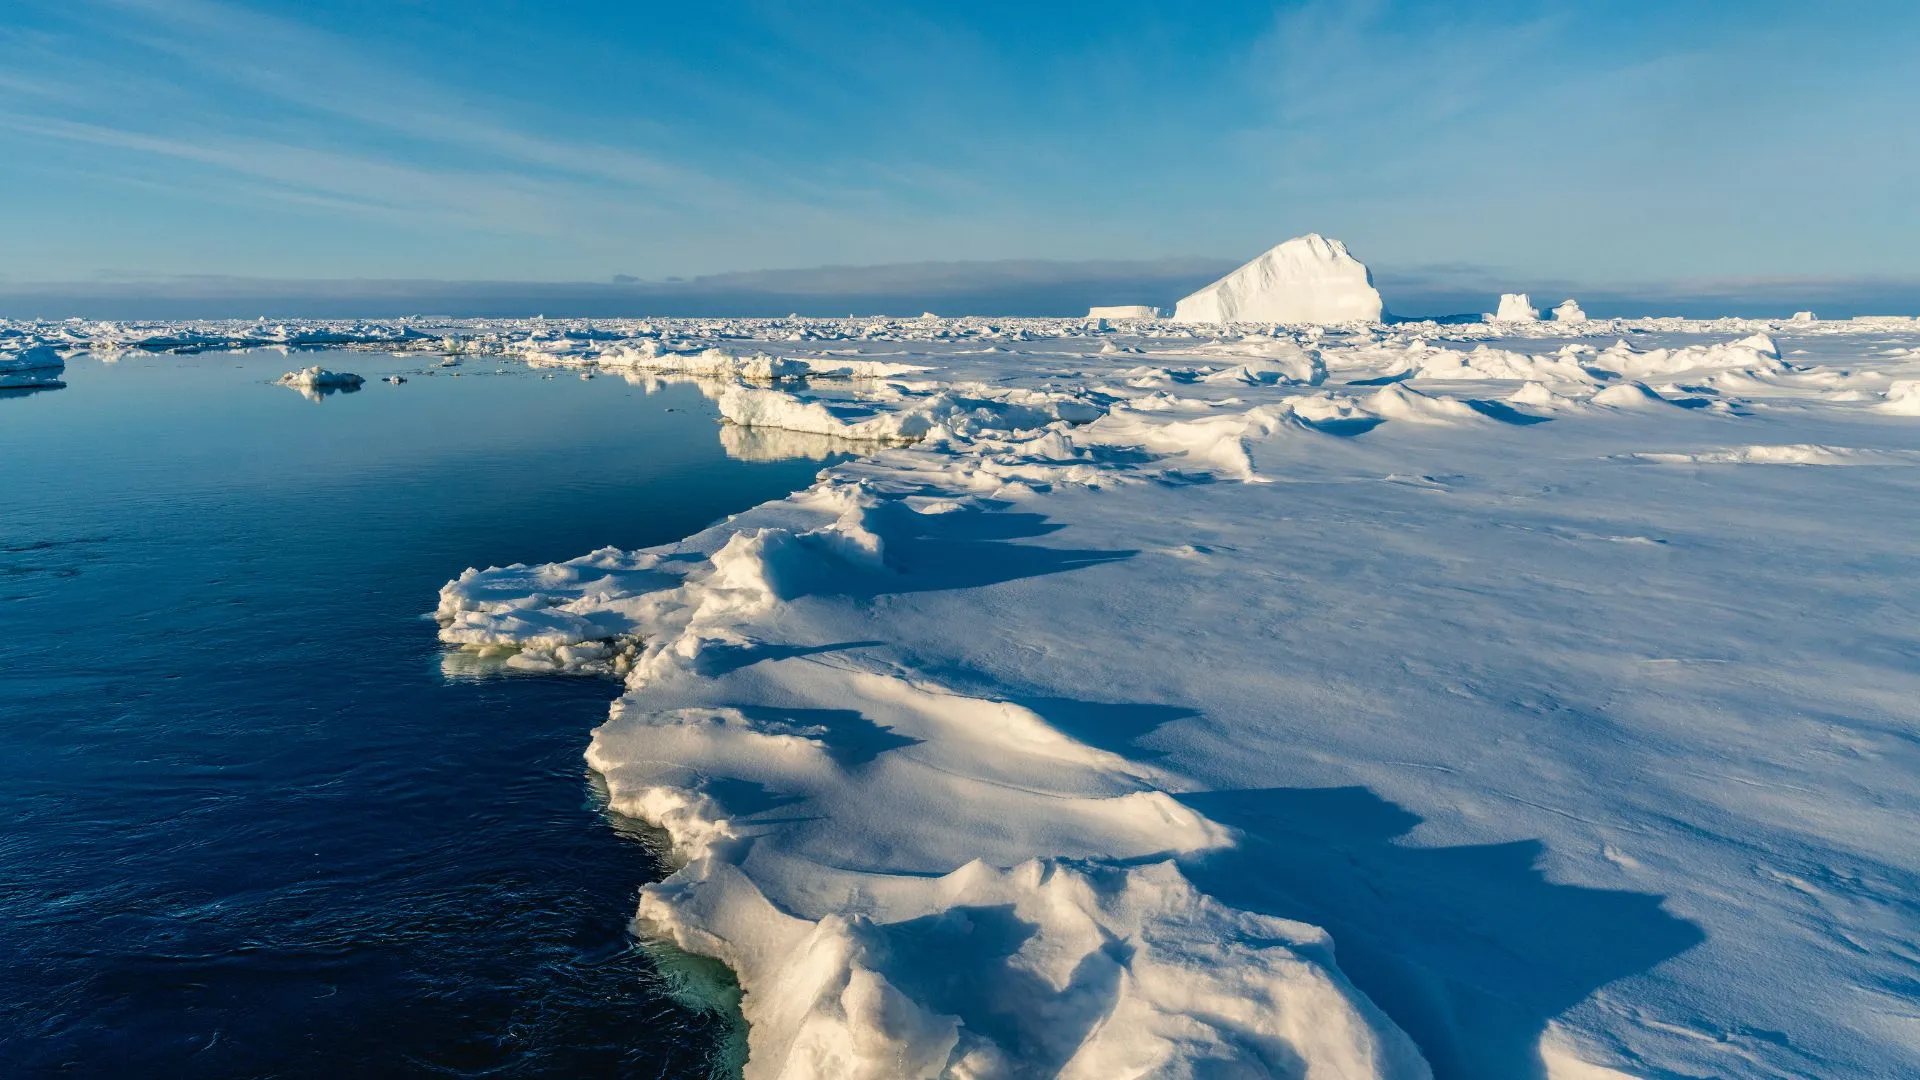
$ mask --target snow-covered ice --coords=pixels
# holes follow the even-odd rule
[[[61,376],[64,372],[65,360],[58,350],[51,344],[20,338],[0,338],[0,389],[45,389],[63,387]]]
[[[1273,322],[1289,324],[1329,324],[1378,321],[1383,315],[1383,304],[1367,267],[1351,255],[1342,242],[1311,234],[1284,242],[1215,282],[1178,301],[1173,318],[1176,323],[1227,324],[1242,322]]]
[[[673,874],[641,891],[637,924],[655,945],[720,959],[739,977],[750,1077],[1234,1076],[1520,1078],[1812,1076],[1845,1080],[1919,1075],[1920,844],[1920,597],[1911,526],[1920,473],[1920,329],[1913,321],[1590,320],[1578,323],[1221,328],[1156,320],[1097,333],[1075,320],[509,320],[358,327],[366,347],[491,353],[644,380],[695,378],[725,418],[716,435],[742,456],[861,454],[824,469],[814,485],[666,547],[463,572],[440,592],[441,636],[469,668],[603,674],[623,684],[588,753],[617,810],[657,824],[678,853]],[[29,326],[11,329],[66,351],[143,338],[240,340],[247,327]]]

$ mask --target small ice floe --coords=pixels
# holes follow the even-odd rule
[[[65,365],[63,357],[50,345],[36,344],[20,349],[0,352],[0,390],[31,389],[57,389],[65,386],[61,378]]]
[[[360,375],[344,372],[336,372],[316,366],[286,373],[276,380],[276,384],[314,389],[325,388],[345,389],[360,387],[365,381]]]
[[[351,393],[359,390],[365,382],[364,378],[354,373],[336,372],[316,366],[283,374],[274,383],[294,389],[312,401],[336,393]]]

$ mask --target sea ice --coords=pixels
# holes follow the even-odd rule
[[[655,822],[675,845],[674,873],[641,891],[637,924],[651,940],[724,961],[739,978],[751,1077],[1235,1076],[1513,1078],[1817,1076],[1829,1080],[1920,1075],[1912,1032],[1920,778],[1920,614],[1909,525],[1920,446],[1920,328],[1904,321],[1613,320],[1614,346],[1570,345],[1554,324],[1397,324],[1229,333],[1165,323],[1119,329],[1094,352],[1082,319],[484,320],[441,324],[288,324],[288,338],[350,335],[372,348],[515,356],[644,378],[697,378],[726,419],[717,436],[744,455],[859,453],[823,469],[813,485],[662,548],[465,572],[441,589],[440,636],[476,670],[593,672],[622,682],[587,754],[616,810]],[[263,334],[252,324],[0,325],[5,348],[233,347]]]

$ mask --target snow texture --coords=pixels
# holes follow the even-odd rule
[[[1344,244],[1313,233],[1283,242],[1261,256],[1178,302],[1173,318],[1178,323],[1217,324],[1256,322],[1291,324],[1331,324],[1379,321],[1384,307],[1367,268],[1350,254]]]
[[[724,417],[719,437],[746,457],[862,450],[805,488],[666,547],[463,572],[440,591],[439,630],[460,670],[596,674],[622,684],[587,753],[617,811],[653,822],[673,843],[675,872],[641,891],[636,924],[661,954],[715,957],[738,976],[749,1077],[1432,1077],[1461,1080],[1810,1076],[1846,1080],[1920,1075],[1914,996],[1920,897],[1920,598],[1911,526],[1920,468],[1920,326],[1909,320],[1357,325],[1237,334],[1160,322],[1100,333],[1081,320],[483,321],[282,328],[287,337],[359,335],[354,347],[520,356],[647,380],[696,378]],[[251,324],[6,326],[13,351],[249,340]]]

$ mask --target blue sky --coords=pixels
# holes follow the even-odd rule
[[[181,276],[568,281],[935,260],[1245,258],[1290,235],[1321,230],[1391,273],[1582,283],[1737,279],[1920,278],[1920,5],[1905,3],[1208,3],[537,3],[524,0],[6,0],[0,26],[0,278],[13,283]]]

